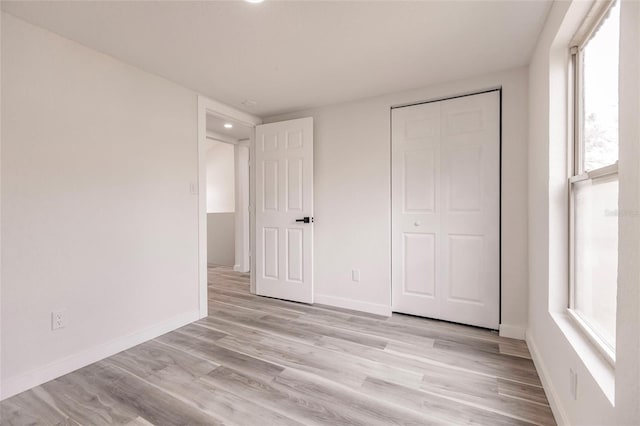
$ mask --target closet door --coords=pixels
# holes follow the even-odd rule
[[[392,114],[392,269],[393,311],[496,329],[499,325],[500,279],[500,231],[500,99],[498,90],[481,94],[393,109]]]

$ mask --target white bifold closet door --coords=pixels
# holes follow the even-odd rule
[[[392,298],[394,311],[495,329],[499,328],[500,273],[500,91],[490,92],[392,109]]]

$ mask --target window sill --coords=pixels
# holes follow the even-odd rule
[[[594,332],[590,328],[577,312],[572,309],[567,309],[568,316],[583,334],[591,343],[595,349],[599,351],[599,352],[612,367],[615,368],[615,352],[608,348],[603,340]]]
[[[612,406],[614,406],[615,396],[615,371],[614,367],[605,357],[589,338],[585,334],[568,312],[551,312],[551,316],[581,360]]]

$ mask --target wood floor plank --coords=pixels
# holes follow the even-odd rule
[[[0,420],[2,425],[13,425],[17,426],[24,425],[51,425],[64,424],[68,423],[68,415],[60,411],[56,407],[49,403],[42,397],[45,392],[39,387],[22,393],[0,403]]]
[[[459,424],[504,426],[521,425],[532,425],[532,423],[491,411],[448,399],[435,395],[427,394],[419,390],[411,389],[375,378],[367,378],[361,388],[374,397],[380,398],[418,412],[425,411],[446,424],[455,425]]]
[[[343,407],[334,408],[325,406],[314,398],[306,398],[294,392],[288,392],[275,385],[270,381],[263,381],[226,367],[220,367],[201,379],[204,382],[220,387],[238,395],[242,395],[259,405],[287,415],[295,420],[305,424],[314,425],[353,425],[360,424],[351,420]]]
[[[46,392],[52,404],[56,406],[58,410],[64,412],[75,421],[81,424],[102,425],[128,423],[137,417],[137,411],[118,401],[107,392],[94,384],[93,380],[89,380],[81,374],[69,374],[58,379],[47,383],[41,386],[42,391]]]
[[[142,417],[139,416],[132,420],[125,423],[123,423],[123,425],[128,426],[155,426]]]
[[[553,416],[548,405],[536,403],[524,399],[514,398],[499,392],[497,379],[477,375],[471,376],[464,373],[446,368],[433,368],[425,374],[421,389],[442,396],[455,400],[472,404],[502,413],[518,413],[519,417],[527,419],[539,425],[553,424]]]
[[[260,330],[299,340],[313,343],[319,340],[324,336],[329,336],[361,344],[367,346],[383,348],[387,343],[385,339],[375,336],[371,336],[345,329],[313,323],[309,323],[303,320],[284,316],[270,314],[257,316],[258,311],[253,311],[248,318],[239,317],[234,306],[223,306],[215,305],[211,305],[215,310],[211,311],[211,316],[227,320],[232,320],[237,323],[242,324]]]
[[[188,425],[197,424],[220,425],[224,424],[220,420],[201,411],[197,410],[181,401],[119,368],[101,361],[79,371],[89,378],[94,385],[122,404],[129,407],[139,413],[141,417],[154,424]]]
[[[199,380],[203,376],[212,371],[199,370],[204,374],[196,376],[177,364],[171,364],[146,376],[143,380],[154,385],[173,397],[189,405],[197,407],[198,410],[215,418],[226,424],[248,425],[267,424],[287,425],[292,426],[301,424],[285,416],[261,407],[257,407],[250,401],[224,390],[217,388]]]
[[[446,332],[454,335],[458,335],[475,338],[476,339],[498,343],[505,342],[520,343],[526,346],[526,344],[522,341],[500,337],[496,331],[478,327],[466,326],[462,326],[459,324],[414,316],[400,313],[393,313],[390,317],[386,318],[386,322],[416,326],[417,327],[425,327]]]
[[[298,426],[304,424],[285,415],[254,403],[254,402],[218,387],[209,382],[198,380],[197,381],[177,384],[171,388],[175,391],[185,395],[206,412],[214,414],[222,419],[229,425],[269,425]],[[159,385],[166,386],[164,377],[159,377],[157,381]]]
[[[538,416],[538,411],[549,414],[550,410],[545,399],[540,400],[540,393],[544,394],[540,388],[519,383],[476,374],[468,371],[454,370],[442,366],[421,362],[416,359],[402,359],[395,355],[371,348],[372,349],[361,348],[358,353],[360,357],[375,360],[409,370],[422,373],[424,376],[422,389],[427,389],[458,400],[476,405],[481,403],[491,410],[506,412],[513,410],[540,418],[541,424],[548,424],[548,420],[542,415]],[[348,342],[342,342],[334,339],[327,338],[318,344],[330,348],[337,348],[343,351],[354,352],[356,348],[350,347]],[[535,396],[535,401],[529,401],[524,398],[520,399],[519,394],[526,395],[532,392]],[[397,384],[397,382],[389,381],[391,383]]]
[[[251,314],[251,316],[242,318],[237,315],[237,310],[234,310],[233,307],[217,306],[210,314],[215,317],[247,326],[255,329],[264,330],[274,334],[297,339],[297,340],[313,342],[321,338],[320,334],[313,332],[309,332],[285,325],[276,321],[270,321],[269,318],[263,320],[263,316]]]
[[[297,311],[267,306],[254,299],[249,300],[230,297],[221,294],[217,294],[212,299],[211,297],[209,306],[213,306],[212,302],[226,306],[244,309],[256,312],[263,315],[266,314],[272,314],[287,318],[295,319],[300,317],[301,313]]]
[[[385,399],[374,399],[360,392],[358,388],[351,388],[339,385],[335,382],[292,369],[287,369],[275,378],[273,382],[293,392],[304,395],[309,399],[314,398],[325,405],[336,410],[346,406],[352,414],[351,418],[356,420],[358,424],[377,425],[429,425],[444,424],[435,419],[425,412],[419,413],[406,410],[388,403]]]
[[[535,403],[548,407],[549,405],[546,395],[543,388],[497,378],[498,388],[498,393],[504,396],[508,396],[513,398],[517,398]]]
[[[219,343],[229,350],[241,352],[265,361],[278,364],[284,368],[298,369],[318,375],[324,375],[352,386],[359,386],[366,377],[361,371],[340,368],[338,357],[308,350],[296,343],[284,342],[273,337],[268,340],[256,341],[248,341],[229,336]]]
[[[254,375],[269,380],[285,368],[275,364],[217,345],[214,340],[203,340],[202,338],[188,334],[188,331],[183,332],[179,331],[160,337],[157,340],[168,345],[199,356],[209,361],[223,365],[230,366],[239,370],[249,372]]]
[[[501,337],[492,331],[399,314],[388,317],[319,305],[310,305],[256,296],[249,293],[250,276],[221,266],[211,266],[208,271],[209,284],[208,317],[3,401],[0,405],[0,425],[58,425],[121,424],[134,426],[196,424],[219,425],[426,425],[430,424],[523,425],[551,425],[555,422],[525,342]]]
[[[409,334],[439,341],[458,345],[460,347],[475,347],[478,351],[482,351],[490,353],[499,353],[499,348],[497,344],[493,342],[488,342],[484,340],[444,330],[440,330],[427,327],[419,327],[414,325],[400,324],[395,322],[383,321],[379,321],[363,318],[353,317],[349,319],[350,325],[369,330],[375,328],[387,331],[389,333],[400,333]]]
[[[354,354],[341,351],[336,351],[319,346],[313,346],[300,344],[276,337],[272,337],[265,341],[250,341],[232,336],[220,340],[220,345],[250,354],[275,363],[279,363],[286,367],[303,371],[322,377],[329,377],[336,382],[350,386],[359,386],[367,376],[380,377],[401,384],[418,388],[422,382],[423,373],[400,368],[398,366],[372,360]]]
[[[303,320],[312,324],[328,326],[345,330],[352,330],[364,335],[381,338],[389,342],[394,342],[403,343],[410,342],[415,344],[419,344],[427,346],[433,346],[434,339],[403,332],[399,330],[389,330],[382,327],[378,327],[376,320],[364,327],[355,327],[350,321],[353,317],[345,314],[337,315],[331,315],[325,312],[308,312],[300,318]],[[366,317],[365,320],[372,320]],[[378,322],[384,323],[382,320]]]
[[[330,327],[307,323],[303,320],[287,320],[278,316],[268,315],[259,318],[261,323],[266,323],[272,326],[279,326],[282,328],[293,328],[305,334],[314,334],[318,335],[320,340],[324,337],[330,337],[355,343],[359,345],[382,349],[387,345],[386,339],[373,336],[364,335],[360,333],[333,327]]]
[[[521,358],[531,359],[531,355],[525,343],[523,342],[511,343],[513,342],[499,342],[499,350],[500,354],[504,354],[514,356],[523,357]]]
[[[109,358],[112,363],[140,377],[144,378],[152,374],[157,371],[170,367],[183,370],[187,374],[195,378],[200,377],[206,374],[219,366],[219,364],[196,357],[185,351],[179,350],[152,340],[115,355]]]

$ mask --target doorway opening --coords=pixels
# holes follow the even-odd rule
[[[234,145],[235,182],[234,216],[235,230],[234,266],[239,272],[250,271],[249,291],[253,294],[313,304],[313,119],[309,117],[265,124],[257,117],[199,95],[198,100],[198,142],[199,174],[198,178],[199,292],[200,318],[208,315],[208,263],[207,162],[209,156],[215,156],[217,142]],[[242,129],[240,134],[234,134],[232,129]]]
[[[238,272],[250,272],[249,233],[249,192],[249,148],[251,128],[242,124],[210,114],[207,115],[206,158],[206,199],[207,221],[207,265],[229,267]]]
[[[199,296],[200,318],[207,316],[208,308],[208,287],[209,267],[224,268],[238,272],[251,274],[251,291],[255,292],[251,254],[252,236],[252,210],[253,189],[250,162],[255,130],[255,126],[262,122],[259,118],[204,97],[198,97],[198,154],[199,162],[198,193],[199,277]]]

